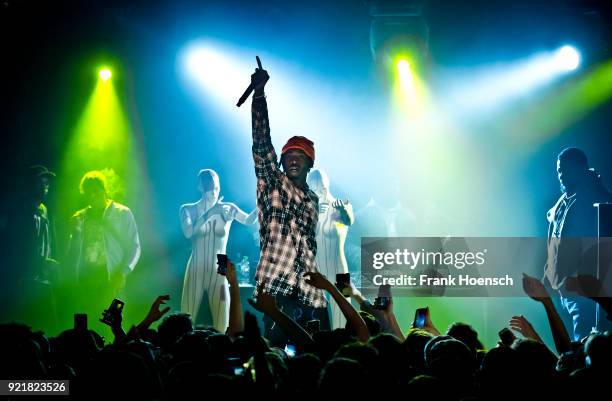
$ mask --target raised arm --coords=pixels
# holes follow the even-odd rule
[[[570,338],[562,320],[555,308],[553,302],[541,281],[534,277],[523,274],[523,288],[526,294],[531,298],[543,304],[546,312],[557,352],[560,354],[570,350]]]
[[[296,345],[305,346],[312,343],[312,339],[308,333],[296,322],[278,308],[274,297],[263,290],[263,286],[260,286],[256,300],[248,299],[249,304],[254,308],[270,317],[278,325],[288,338],[290,338]]]
[[[273,184],[277,182],[282,174],[279,168],[276,154],[271,140],[268,113],[267,104],[264,92],[264,88],[269,76],[267,72],[260,67],[251,76],[251,83],[255,88],[251,109],[252,119],[252,127],[253,145],[252,149],[255,166],[255,170],[257,178],[267,184]]]
[[[230,301],[229,324],[227,334],[231,337],[236,337],[238,333],[243,332],[244,328],[243,311],[240,296],[240,290],[235,268],[234,264],[228,259],[227,264],[227,270],[226,277],[229,285]]]
[[[308,272],[303,274],[307,283],[317,288],[327,291],[338,305],[357,337],[361,341],[366,341],[370,338],[370,333],[363,319],[347,300],[340,292],[325,276],[318,272]]]
[[[350,282],[349,285],[349,294],[351,298],[355,300],[360,307],[360,310],[368,313],[374,316],[376,320],[377,320],[381,327],[381,331],[386,333],[395,334],[395,333],[387,316],[384,312],[380,310],[375,308],[369,300],[365,298],[359,290],[355,287],[354,283]]]

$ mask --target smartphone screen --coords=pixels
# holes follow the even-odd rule
[[[284,350],[288,357],[293,358],[291,357],[295,357],[296,352],[295,347],[293,344],[286,344]]]
[[[230,369],[235,376],[242,376],[244,372],[244,367],[239,357],[230,357],[226,360],[228,361],[228,365]]]
[[[374,303],[374,308],[378,310],[386,310],[388,307],[390,300],[390,298],[388,297],[376,297]]]
[[[416,310],[415,314],[414,327],[419,328],[423,328],[425,324],[426,316],[426,308],[420,308]]]
[[[227,259],[228,261],[227,255],[223,254],[217,254],[217,273],[221,275],[226,275],[227,269]]]

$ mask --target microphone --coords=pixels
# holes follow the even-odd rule
[[[238,107],[239,107],[243,104],[253,91],[255,89],[253,85],[253,83],[251,83],[247,88],[239,99],[236,105]],[[256,59],[258,66],[259,70],[263,70],[263,68],[259,57],[257,56],[256,55]]]
[[[251,84],[250,84],[239,99],[236,105],[238,107],[240,107],[246,100],[254,89],[253,85]]]

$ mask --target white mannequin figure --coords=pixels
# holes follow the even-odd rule
[[[319,271],[327,277],[330,281],[335,280],[337,274],[348,272],[348,266],[344,252],[344,246],[349,226],[355,221],[351,204],[335,198],[329,191],[329,178],[323,170],[314,169],[308,174],[307,183],[310,189],[316,193],[319,198],[319,216],[316,233],[317,245],[317,252],[316,259]],[[329,302],[331,315],[330,322],[332,329],[344,327],[346,321],[341,311],[335,302]]]
[[[198,314],[204,294],[207,293],[213,326],[222,333],[226,331],[229,319],[229,290],[226,278],[217,273],[216,254],[225,254],[231,225],[234,219],[243,224],[253,224],[257,217],[256,209],[248,215],[234,204],[222,202],[223,197],[219,198],[220,188],[219,178],[216,172],[210,169],[204,169],[198,173],[198,189],[202,195],[201,199],[194,203],[182,205],[180,209],[181,228],[185,237],[191,240],[192,250],[186,269],[183,287],[181,305],[181,311],[191,314],[193,321],[197,323]]]

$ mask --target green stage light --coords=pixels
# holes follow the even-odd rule
[[[402,90],[409,100],[414,100],[416,93],[415,82],[413,74],[411,68],[410,63],[404,59],[400,59],[397,63],[397,67],[399,79],[400,86]]]
[[[101,80],[106,82],[108,80],[112,77],[112,73],[109,68],[104,68],[99,71],[99,76]]]

